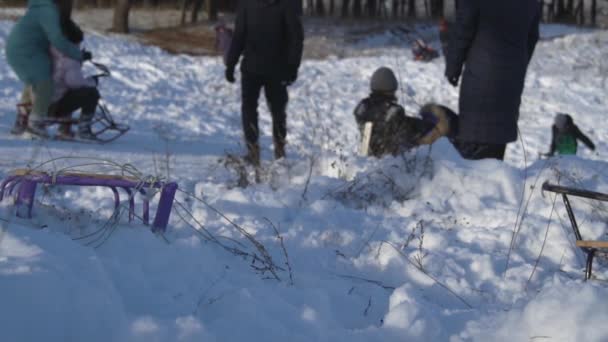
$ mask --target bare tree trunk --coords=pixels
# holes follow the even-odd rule
[[[416,4],[415,0],[408,0],[408,16],[412,18],[415,18],[416,16]]]
[[[353,13],[354,17],[361,17],[362,11],[362,0],[354,0],[353,7]]]
[[[194,0],[194,2],[191,14],[191,23],[196,23],[198,20],[198,16],[203,4],[203,0]]]
[[[334,15],[335,7],[335,0],[330,0],[329,5],[329,15],[332,16]]]
[[[580,25],[584,25],[585,21],[584,4],[584,0],[579,0],[579,1],[573,14],[574,18],[576,18],[578,24]]]
[[[444,16],[444,0],[432,0],[431,3],[431,16],[435,17],[435,18]]]
[[[307,8],[308,14],[314,14],[314,0],[307,0]]]
[[[377,13],[377,1],[375,0],[368,0],[367,3],[367,11],[369,16],[371,17],[375,17]]]
[[[597,10],[597,0],[592,0],[591,9],[591,24],[592,26],[596,26]]]
[[[392,17],[394,18],[398,18],[399,14],[399,4],[400,4],[399,0],[393,0],[392,3]]]
[[[349,12],[350,0],[342,0],[342,5],[341,14],[344,18],[348,17]]]
[[[98,8],[104,8],[109,7],[110,4],[108,0],[95,0],[95,6]]]
[[[112,31],[120,33],[129,33],[129,15],[131,4],[131,0],[117,0],[116,5],[114,9],[113,20],[113,24]]]
[[[564,2],[564,0],[557,0],[557,7],[555,13],[556,18],[562,18],[565,16],[566,10]]]
[[[316,3],[316,11],[317,15],[322,16],[326,15],[325,14],[325,7],[324,0],[317,0]]]
[[[189,4],[192,1],[188,0],[183,0],[182,3],[181,15],[181,19],[180,23],[183,27],[185,25],[186,21],[186,16],[187,8]]]
[[[217,0],[206,0],[207,6],[206,11],[207,9],[208,20],[211,21],[216,21],[218,18],[218,5]]]
[[[572,14],[574,11],[574,0],[567,0],[566,11],[567,12]]]

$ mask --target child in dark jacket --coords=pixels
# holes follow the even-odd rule
[[[568,114],[558,113],[555,118],[552,128],[552,139],[549,152],[544,155],[547,156],[553,156],[556,152],[561,155],[574,155],[577,153],[578,145],[578,140],[582,141],[590,150],[595,150],[595,145],[586,135],[582,133],[578,126],[574,123],[572,117]]]
[[[421,119],[407,116],[403,107],[398,104],[396,94],[398,87],[398,82],[392,70],[385,67],[375,70],[370,83],[371,94],[357,105],[354,114],[361,136],[361,154],[379,157],[388,154],[396,155],[400,152],[421,144],[431,144],[440,137],[450,133],[453,112],[443,106],[433,105],[426,105],[420,110]]]

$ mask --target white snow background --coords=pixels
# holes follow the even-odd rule
[[[444,63],[441,58],[426,64],[413,61],[408,47],[386,49],[382,56],[303,62],[298,82],[290,89],[287,161],[273,162],[270,117],[262,99],[261,112],[263,171],[261,182],[239,188],[239,168],[228,156],[242,154],[239,86],[226,83],[220,58],[176,56],[117,37],[88,32],[86,44],[99,62],[109,65],[114,77],[102,81],[101,93],[117,120],[133,127],[123,138],[105,146],[60,142],[35,142],[9,135],[21,86],[4,59],[0,59],[0,173],[5,177],[10,170],[54,160],[45,167],[51,172],[83,162],[78,156],[131,165],[146,175],[162,176],[178,182],[180,189],[166,234],[156,235],[140,222],[123,220],[101,238],[92,239],[113,212],[111,192],[100,188],[50,187],[39,190],[32,220],[16,219],[10,198],[0,204],[0,341],[531,341],[608,341],[608,288],[608,265],[599,259],[594,267],[598,280],[583,282],[584,255],[574,247],[574,239],[561,199],[540,190],[544,180],[608,193],[608,135],[607,116],[608,32],[545,26],[543,36],[530,66],[519,121],[522,140],[508,146],[506,161],[463,161],[446,139],[396,158],[372,159],[357,156],[358,134],[351,110],[368,92],[369,76],[380,65],[397,69],[401,83],[400,99],[410,114],[423,102],[436,101],[457,109],[457,91],[443,80]],[[549,148],[550,128],[555,112],[568,112],[597,145],[597,153],[580,146],[578,156],[541,160],[537,156]],[[585,201],[573,201],[585,238],[605,238],[606,205]],[[276,277],[260,270],[261,245],[276,266]],[[0,21],[1,50],[12,24]],[[249,254],[236,255],[218,243]],[[511,249],[514,230],[519,232]],[[250,169],[243,174],[253,181]]]

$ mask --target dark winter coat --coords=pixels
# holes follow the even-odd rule
[[[460,90],[459,108],[460,116],[459,139],[463,141],[498,144],[505,144],[517,139],[517,124],[526,71],[539,36],[540,4],[535,0],[461,0],[459,6],[456,21],[450,28],[450,39],[446,64],[446,74],[448,78],[459,77],[464,65],[464,73]]]
[[[372,93],[371,95],[360,102],[355,109],[354,114],[357,123],[362,136],[365,123],[370,122],[373,124],[369,145],[369,154],[378,157],[387,154],[397,154],[400,150],[409,148],[415,145],[420,137],[432,128],[426,123],[419,119],[406,116],[404,108],[398,104],[394,96]]]
[[[34,84],[38,82],[51,79],[52,65],[49,49],[51,45],[71,58],[77,60],[82,60],[82,54],[78,47],[66,38],[60,24],[60,18],[58,9],[52,0],[29,0],[27,12],[13,27],[6,41],[6,56],[8,62],[21,81],[27,84]]]
[[[241,71],[261,76],[289,81],[294,81],[297,76],[297,72],[301,62],[303,47],[303,29],[298,10],[296,5],[297,1],[289,0],[241,0],[237,14],[234,34],[228,54],[226,64],[228,69],[234,68],[242,54]]]

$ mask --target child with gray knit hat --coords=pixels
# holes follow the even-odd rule
[[[577,152],[578,144],[578,140],[582,141],[590,150],[595,150],[595,145],[586,135],[582,133],[578,126],[574,122],[572,117],[569,114],[559,113],[555,116],[553,127],[552,125],[552,139],[549,152],[543,155],[548,156],[553,156],[556,152],[561,155],[575,155]]]
[[[361,154],[379,157],[388,154],[396,155],[400,152],[421,144],[431,144],[440,137],[449,134],[452,120],[449,115],[456,115],[446,107],[435,105],[427,105],[422,108],[420,113],[422,118],[418,118],[407,116],[403,107],[398,104],[396,93],[398,89],[398,82],[392,70],[386,67],[381,67],[373,73],[370,84],[371,94],[360,102],[355,109],[354,114],[361,136]]]

